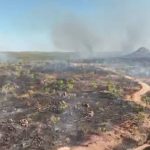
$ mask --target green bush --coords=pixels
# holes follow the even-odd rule
[[[50,119],[53,124],[55,124],[59,122],[60,121],[60,117],[54,116],[55,115],[51,116],[51,118]]]
[[[94,89],[96,89],[98,86],[96,82],[97,81],[92,81],[92,83],[91,84]]]
[[[109,82],[108,81],[107,88],[108,92],[112,94],[113,96],[117,97],[121,97],[122,93],[121,94],[121,89],[114,84],[115,83]]]
[[[64,101],[61,101],[60,104],[59,108],[62,113],[67,107],[68,109],[68,104]]]
[[[74,85],[74,81],[72,80],[58,79],[59,80],[55,80],[57,81],[53,83],[52,84],[53,89],[63,91],[69,91],[73,89]]]

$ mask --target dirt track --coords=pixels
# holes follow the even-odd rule
[[[90,140],[86,143],[84,143],[82,144],[87,146],[66,147],[58,149],[59,150],[104,150],[109,149],[111,150],[110,146],[111,148],[112,146],[112,148],[116,146],[116,145],[120,143],[120,141],[118,139],[116,134],[114,134],[114,131],[110,131],[109,134],[111,134],[110,138],[109,136],[105,136],[105,135],[100,137],[96,136],[92,136]],[[136,82],[138,82],[139,85],[141,85],[141,89],[133,94],[129,96],[126,97],[127,100],[133,101],[140,105],[145,106],[143,102],[141,100],[142,96],[148,92],[149,90],[150,92],[150,86],[147,84],[139,80],[133,78],[129,76],[127,76],[125,77]],[[145,148],[150,146],[150,145],[146,144],[147,145],[143,145],[134,149],[131,150],[144,150]]]
[[[137,102],[135,101],[140,102],[141,100],[141,96],[142,96],[149,91],[150,91],[150,86],[145,83],[144,83],[140,81],[137,82],[142,86],[141,90],[133,94],[133,96],[132,96],[134,101]]]
[[[136,92],[131,95],[127,96],[126,99],[129,100],[136,102],[136,103],[141,105],[144,106],[145,106],[143,102],[141,100],[142,96],[148,92],[149,90],[150,92],[150,86],[147,84],[139,80],[133,78],[129,76],[127,76],[125,77],[136,82],[138,82],[138,83],[141,87],[141,89],[140,90]]]

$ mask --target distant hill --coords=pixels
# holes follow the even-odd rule
[[[76,58],[76,54],[72,52],[32,52],[26,51],[28,52],[22,51],[24,52],[0,52],[0,62],[9,62],[24,61],[44,61],[59,60],[70,60],[74,58]]]
[[[38,61],[47,60],[65,60],[70,58],[71,56],[72,58],[73,53],[69,52],[10,52],[9,55],[10,55],[16,58],[16,59],[25,60],[32,60],[30,61],[35,60],[40,60]]]
[[[144,47],[142,47],[140,48],[134,52],[125,56],[125,58],[150,58],[150,50]]]
[[[127,55],[117,57],[106,59],[105,58],[104,62],[109,64],[110,62],[110,64],[121,65],[121,64],[134,65],[134,64],[137,65],[137,64],[140,65],[145,65],[150,66],[150,50],[144,47],[142,47],[133,52]]]

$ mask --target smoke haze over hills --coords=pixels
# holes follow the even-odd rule
[[[55,47],[61,50],[65,50],[78,52],[83,55],[90,55],[88,56],[94,55],[95,52],[111,52],[128,53],[133,51],[142,46],[146,46],[149,47],[149,38],[150,34],[149,24],[147,16],[150,13],[146,11],[144,12],[140,11],[145,8],[143,4],[139,8],[139,3],[135,2],[127,1],[122,3],[116,0],[111,1],[113,8],[106,6],[101,10],[101,4],[103,4],[99,2],[95,3],[99,5],[96,6],[97,9],[94,15],[95,18],[91,18],[87,16],[83,18],[83,16],[78,16],[69,11],[69,17],[66,15],[61,15],[60,19],[54,24],[52,32],[52,39]],[[109,11],[112,10],[112,13]]]

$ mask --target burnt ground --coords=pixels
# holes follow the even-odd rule
[[[88,140],[88,137],[93,134],[100,135],[103,133],[113,130],[114,127],[119,125],[122,126],[127,133],[122,135],[122,143],[115,148],[117,150],[123,150],[125,144],[127,148],[131,148],[144,143],[147,139],[149,127],[143,127],[144,117],[149,118],[149,109],[141,106],[133,102],[124,100],[124,97],[133,93],[141,88],[139,84],[120,75],[102,68],[83,66],[77,66],[69,65],[64,67],[64,64],[56,64],[59,66],[47,63],[38,64],[24,63],[17,64],[1,64],[0,67],[0,113],[0,150],[55,150],[59,147],[69,145],[79,145],[84,141]]]

